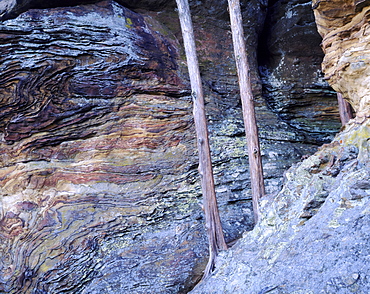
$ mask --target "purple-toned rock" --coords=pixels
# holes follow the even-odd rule
[[[0,31],[0,293],[186,293],[201,276],[207,259],[207,249],[199,183],[190,91],[177,14],[172,3],[157,1],[143,1],[63,2],[67,7],[55,7],[61,3],[39,1],[19,2],[3,1],[0,5],[1,16]],[[191,1],[199,57],[206,97],[217,193],[222,221],[227,241],[231,242],[241,237],[243,232],[252,228],[250,185],[238,87],[225,1],[202,3]],[[251,63],[251,75],[260,129],[266,186],[269,195],[276,193],[281,188],[283,171],[305,154],[313,152],[326,133],[317,134],[295,129],[271,110],[266,102],[258,70],[257,48],[264,23],[267,6],[265,1],[254,0],[243,5],[247,45]],[[337,112],[327,118],[336,121]],[[289,43],[285,42],[280,45],[286,50]],[[327,116],[325,109],[317,115]],[[312,74],[312,84],[318,78]],[[310,121],[315,125],[316,116]]]

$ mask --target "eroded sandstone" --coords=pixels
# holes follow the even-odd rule
[[[69,7],[33,9],[0,23],[1,76],[0,123],[0,200],[0,270],[0,289],[5,293],[149,293],[174,293],[187,291],[200,277],[206,260],[207,246],[204,230],[194,137],[190,94],[176,13],[171,6],[162,11],[132,11],[113,0]],[[227,242],[234,241],[253,226],[251,212],[249,175],[236,75],[224,0],[205,4],[192,2],[199,57],[207,100],[217,193]],[[284,170],[303,155],[314,151],[327,136],[325,132],[314,134],[292,127],[289,118],[283,121],[265,102],[258,72],[257,46],[266,11],[266,2],[255,0],[243,5],[247,37],[261,138],[267,192],[272,195],[280,189]],[[138,1],[134,8],[142,9],[141,4],[154,1]],[[327,115],[325,109],[310,121]],[[330,119],[337,120],[337,114],[331,109]],[[39,1],[40,7],[45,8],[45,1]]]
[[[370,37],[369,30],[370,7],[368,1],[342,1],[338,2],[326,1],[313,1],[313,5],[318,26],[318,30],[323,37],[322,46],[325,53],[325,57],[323,63],[323,70],[325,77],[333,88],[338,92],[342,93],[344,97],[350,102],[356,113],[357,119],[361,120],[368,115],[370,111],[369,80],[369,41]],[[340,4],[340,9],[337,8]]]

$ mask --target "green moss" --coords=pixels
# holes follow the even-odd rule
[[[132,28],[133,23],[131,19],[127,17],[126,17],[125,21],[126,19],[126,27],[128,28]]]
[[[367,141],[370,137],[370,129],[367,125],[359,127],[356,131],[345,134],[338,140],[341,140],[343,144],[346,145],[354,145],[361,146],[364,140]]]

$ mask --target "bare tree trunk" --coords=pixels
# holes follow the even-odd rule
[[[206,222],[206,226],[209,242],[209,253],[210,255],[208,264],[204,274],[203,279],[207,277],[214,267],[214,262],[219,250],[226,250],[227,246],[225,241],[218,210],[214,186],[214,182],[208,135],[207,124],[205,112],[203,92],[196,51],[192,24],[188,0],[176,0],[177,4],[187,60],[192,92],[193,104],[193,112],[197,137],[198,150],[199,154],[199,172],[201,177],[201,181]]]
[[[354,118],[353,117],[352,108],[350,104],[345,100],[344,99],[341,93],[337,93],[338,105],[340,117],[340,119],[343,127],[350,119]]]
[[[259,218],[259,208],[258,201],[265,193],[262,164],[258,134],[258,128],[257,128],[252,90],[250,80],[250,71],[246,52],[243,29],[242,22],[242,18],[239,0],[228,0],[232,33],[234,48],[234,52],[239,80],[240,93],[242,104],[246,136],[248,147],[252,194],[254,217],[256,223]]]

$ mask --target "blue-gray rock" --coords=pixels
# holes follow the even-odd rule
[[[207,257],[207,250],[201,200],[192,117],[190,91],[177,14],[171,3],[158,13],[144,3],[163,3],[159,1],[92,1],[66,1],[62,3],[71,7],[49,7],[63,4],[56,1],[25,1],[1,1],[0,8],[8,7],[12,15],[4,15],[0,24],[0,99],[0,291],[7,293],[179,293],[188,291],[201,276]],[[250,184],[243,124],[225,0],[207,2],[191,1],[200,62],[206,97],[217,193],[222,221],[227,241],[232,242],[252,227]],[[251,62],[251,73],[262,146],[266,187],[269,195],[280,191],[283,172],[303,155],[314,151],[327,133],[316,134],[313,129],[299,130],[280,118],[266,103],[258,73],[257,50],[260,35],[263,29],[267,6],[266,0],[254,0],[243,3],[247,44]],[[334,106],[319,111],[319,117],[339,122]],[[318,95],[311,98],[319,103],[327,98]],[[304,39],[300,38],[296,43],[303,47]],[[308,119],[314,125],[318,117]],[[16,3],[13,11],[8,3]],[[312,85],[318,77],[313,76]]]
[[[370,121],[360,125],[350,125],[329,144],[323,146],[317,153],[293,167],[285,175],[286,181],[282,190],[276,197],[271,197],[261,200],[261,221],[252,231],[245,234],[232,249],[223,253],[217,264],[217,269],[211,277],[200,284],[190,293],[194,294],[207,293],[248,293],[253,294],[272,293],[276,294],[299,293],[357,293],[365,294],[370,292],[370,168],[369,153]]]

